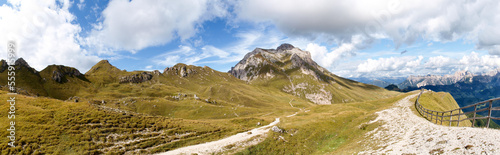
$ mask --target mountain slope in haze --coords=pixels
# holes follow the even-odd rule
[[[265,49],[257,48],[248,54],[228,72],[240,79],[248,82],[254,85],[259,85],[269,87],[273,87],[296,96],[307,99],[316,104],[323,104],[342,103],[360,101],[381,98],[385,96],[388,92],[382,88],[357,82],[334,75],[324,68],[320,66],[311,59],[311,55],[308,51],[304,51],[289,44],[283,44],[275,49]]]
[[[408,87],[420,87],[430,85],[450,85],[459,82],[472,82],[472,80],[474,76],[475,75],[468,71],[459,71],[452,75],[446,75],[442,76],[436,75],[416,76],[409,76],[406,80],[399,84],[398,88],[404,89]]]
[[[440,91],[449,92],[453,95],[460,106],[465,106],[477,102],[493,98],[500,97],[500,68],[481,74],[475,75],[467,71],[459,71],[452,75],[436,76],[437,75],[417,76],[410,76],[405,82],[401,83],[399,88],[407,88],[404,90],[414,90],[422,88],[429,89],[435,91]],[[408,85],[408,88],[403,86]]]

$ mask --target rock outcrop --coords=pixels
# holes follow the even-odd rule
[[[123,76],[119,78],[119,83],[139,83],[151,80],[153,76],[150,72],[143,72],[139,74],[127,75],[129,76]]]
[[[52,66],[48,66],[48,68],[53,67],[52,70],[53,70],[51,76],[52,80],[56,81],[54,82],[62,83],[66,82],[66,80],[65,76],[74,77],[78,77],[83,78],[84,75],[79,72],[80,71],[74,68],[61,65],[50,65]]]
[[[6,61],[2,59],[0,62],[0,73],[1,73],[6,70],[8,69],[8,65]]]
[[[159,70],[154,70],[153,73],[155,75],[160,75],[161,74]]]
[[[164,74],[166,74],[171,73],[175,75],[179,75],[181,77],[187,77],[192,74],[197,72],[195,71],[197,70],[192,69],[186,65],[180,63],[172,67],[168,67],[164,69]]]
[[[31,72],[36,74],[39,72],[34,69],[35,68],[30,67],[30,65],[22,58],[20,58],[16,60],[14,64],[16,70],[21,70],[22,68],[26,69]]]

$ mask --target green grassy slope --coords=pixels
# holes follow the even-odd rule
[[[201,119],[224,118],[230,118],[253,115],[263,115],[272,112],[271,116],[278,116],[286,112],[292,113],[298,109],[292,108],[289,103],[293,99],[292,106],[301,108],[311,106],[311,103],[297,97],[282,92],[278,90],[262,87],[251,86],[227,73],[219,72],[207,67],[188,66],[183,64],[178,64],[172,68],[185,67],[193,72],[185,77],[180,76],[178,72],[171,71],[158,75],[153,75],[152,79],[148,81],[140,83],[125,83],[111,82],[96,90],[96,93],[90,94],[86,92],[82,92],[78,96],[100,103],[104,100],[106,106],[141,113],[166,116],[178,118]],[[89,77],[90,81],[95,80]],[[195,99],[195,95],[200,99]]]
[[[321,74],[322,78],[329,79],[328,83],[299,74],[300,70],[289,70],[282,76],[249,84],[227,73],[216,71],[208,67],[201,67],[182,64],[178,64],[161,74],[150,72],[152,79],[138,83],[120,83],[120,78],[144,73],[140,71],[126,72],[115,67],[103,60],[82,76],[64,76],[63,82],[57,82],[52,79],[54,71],[71,72],[71,67],[50,66],[39,73],[28,75],[38,77],[42,82],[38,91],[47,93],[48,97],[63,99],[58,100],[41,97],[33,97],[19,96],[18,106],[19,110],[19,137],[19,145],[27,149],[23,153],[20,148],[8,148],[5,143],[7,139],[0,140],[2,151],[16,151],[20,154],[24,153],[33,154],[37,149],[40,153],[79,154],[106,153],[153,153],[221,138],[228,135],[254,128],[257,122],[269,123],[275,118],[292,114],[300,109],[309,109],[310,112],[283,119],[282,127],[291,132],[298,131],[292,135],[282,135],[285,139],[296,142],[273,148],[268,147],[280,145],[280,142],[268,138],[265,142],[246,150],[250,152],[277,153],[297,152],[305,154],[343,150],[351,151],[357,149],[348,147],[365,132],[374,126],[357,127],[374,117],[373,113],[389,106],[406,95],[381,89],[377,87],[352,81],[330,74]],[[343,104],[334,104],[330,106],[322,106],[314,105],[302,96],[283,92],[283,86],[290,84],[290,77],[296,85],[306,82],[331,92],[334,103],[350,102]],[[72,96],[79,96],[79,102],[62,101]],[[6,128],[7,118],[0,118],[1,128]],[[8,105],[0,102],[0,109],[7,111]],[[1,91],[0,99],[7,100],[6,92]],[[32,87],[28,81],[20,81],[20,88],[25,84]],[[0,136],[5,136],[8,132],[2,131]],[[305,150],[297,146],[308,146]],[[271,133],[272,138],[280,135]]]
[[[84,101],[76,103],[40,97],[36,98],[17,95],[16,100],[16,147],[12,148],[7,145],[8,139],[4,138],[0,139],[0,146],[1,154],[83,154],[122,153],[131,151],[137,153],[149,153],[160,152],[184,146],[210,141],[255,127],[256,122],[270,123],[274,118],[243,117],[221,121],[217,120],[210,120],[200,121],[168,118],[141,114],[123,113],[104,110]],[[10,120],[6,117],[0,117],[0,128],[7,129]],[[5,91],[0,91],[0,100],[5,101],[10,97]],[[9,105],[5,102],[0,102],[0,111],[8,111]],[[5,137],[10,133],[2,129],[0,136]]]
[[[42,77],[43,87],[46,91],[49,96],[56,99],[60,99],[65,100],[78,94],[78,92],[89,92],[91,88],[89,80],[82,74],[78,76],[74,75],[66,75],[62,76],[61,83],[55,81],[51,78],[54,76],[54,72],[57,72],[63,74],[75,73],[79,71],[74,68],[60,65],[51,65],[48,66],[40,72],[40,76]]]
[[[429,91],[427,92],[422,94],[420,98],[419,103],[426,108],[437,111],[447,111],[455,109],[460,108],[456,101],[454,99],[452,95],[446,92],[439,92]],[[460,122],[460,126],[470,127],[471,126],[471,122],[467,120],[468,121],[464,121]],[[419,116],[421,116],[416,110],[414,104],[412,110]],[[445,121],[443,121],[443,125],[449,125],[449,122]],[[457,122],[452,122],[452,126],[456,126]],[[454,116],[452,119],[456,120],[459,116]],[[462,119],[466,118],[466,116],[461,116],[461,120]],[[453,113],[454,114],[458,114],[458,111]],[[441,123],[438,119],[438,124],[442,124]],[[416,98],[414,98],[413,101],[416,101]]]
[[[376,118],[375,112],[391,107],[396,102],[413,93],[406,93],[391,98],[375,100],[363,102],[358,102],[342,104],[322,105],[311,107],[309,112],[300,113],[294,117],[284,118],[278,126],[284,130],[284,133],[269,132],[269,136],[266,140],[259,144],[246,149],[237,154],[354,154],[365,149],[359,142],[364,141],[366,133],[378,127],[380,123],[364,124]]]

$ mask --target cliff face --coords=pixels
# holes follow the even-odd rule
[[[315,62],[311,59],[311,55],[308,51],[304,51],[289,44],[281,44],[278,48],[274,49],[265,49],[257,48],[251,52],[245,55],[245,57],[229,71],[232,75],[242,80],[246,81],[250,81],[260,78],[258,77],[267,78],[273,77],[280,72],[284,72],[288,70],[297,69],[301,70],[305,74],[314,75],[319,81],[319,77],[313,72],[323,73],[325,69],[321,67]]]
[[[359,101],[367,98],[371,98],[371,95],[379,91],[368,92],[366,88],[376,86],[367,85],[339,77],[331,73],[327,70],[317,64],[311,57],[310,52],[302,50],[289,44],[283,44],[275,49],[267,49],[257,48],[245,55],[243,59],[234,66],[228,72],[237,78],[252,84],[258,84],[277,88],[283,91],[296,96],[302,97],[316,104],[324,104],[341,103]],[[378,87],[374,89],[384,90]],[[361,92],[355,92],[357,88]],[[363,93],[367,94],[361,95]]]

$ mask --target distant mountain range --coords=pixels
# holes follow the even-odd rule
[[[370,79],[365,83],[373,84],[391,90],[402,91],[404,92],[423,88],[438,91],[449,92],[461,107],[465,106],[489,99],[500,97],[500,68],[484,73],[474,74],[468,71],[459,71],[451,75],[445,75],[441,76],[437,75],[415,76],[410,76],[400,83],[396,83],[375,79]],[[500,111],[494,111],[493,115],[500,115]],[[488,115],[484,111],[481,115]],[[473,109],[467,109],[464,111],[470,111]],[[500,106],[498,103],[493,106]]]

